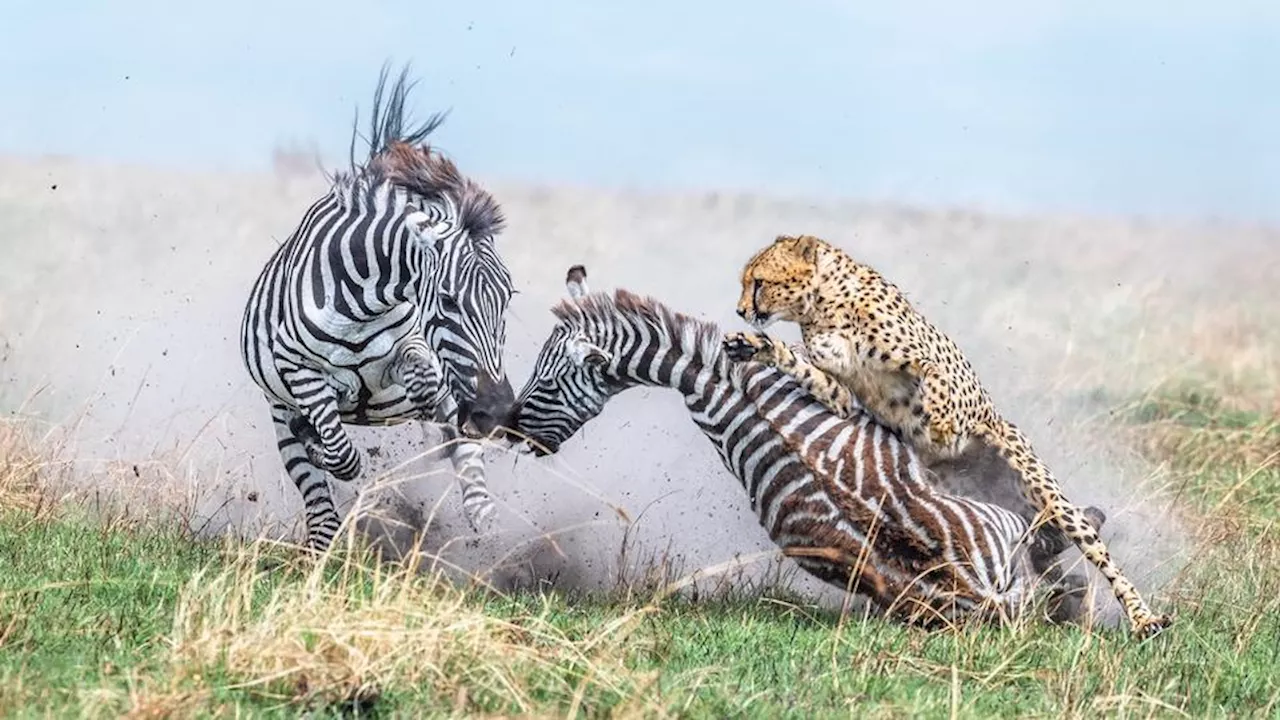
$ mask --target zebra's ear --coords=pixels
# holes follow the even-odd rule
[[[427,213],[420,210],[415,210],[407,215],[405,218],[406,223],[410,225],[414,230],[420,233],[427,233],[430,229],[430,217]]]
[[[586,281],[586,271],[584,266],[579,264],[569,268],[566,277],[566,286],[570,299],[577,300],[585,296],[589,291]]]
[[[443,218],[434,218],[428,213],[421,210],[415,210],[406,216],[406,222],[422,241],[432,243],[437,253],[443,253],[450,244],[457,240],[458,236],[453,230],[447,212]]]
[[[584,336],[580,335],[570,340],[568,347],[568,355],[574,364],[579,367],[607,364],[613,358],[609,352],[589,341]]]

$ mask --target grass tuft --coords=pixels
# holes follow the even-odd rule
[[[1213,386],[1186,383],[1157,389],[1124,408],[1120,415],[1128,424],[1127,431],[1134,445],[1150,460],[1166,465],[1180,480],[1178,495],[1205,516],[1204,529],[1214,536],[1221,536],[1222,523],[1255,528],[1274,522],[1280,509],[1280,409],[1244,408],[1240,402],[1225,399]]]
[[[262,698],[293,703],[359,708],[375,706],[385,694],[413,687],[431,688],[431,706],[458,711],[531,713],[552,701],[615,704],[635,693],[637,680],[616,651],[637,619],[625,615],[581,638],[570,639],[536,613],[508,618],[485,613],[472,597],[434,573],[424,573],[413,563],[391,568],[372,564],[368,553],[339,553],[314,563],[294,563],[264,571],[259,543],[241,549],[221,566],[201,570],[182,588],[176,608],[170,650],[176,682],[247,691]]]
[[[29,433],[29,428],[17,420],[6,418],[0,420],[0,511],[33,514],[42,506],[43,496],[38,485],[38,476],[43,463],[43,459]]]

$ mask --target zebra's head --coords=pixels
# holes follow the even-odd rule
[[[515,433],[526,442],[536,455],[553,454],[587,422],[599,414],[611,397],[630,386],[607,371],[613,355],[589,336],[583,328],[562,319],[554,328],[539,353],[532,372],[517,400],[513,420]],[[585,267],[577,264],[569,270],[566,282],[571,300],[577,300],[587,294]]]
[[[413,213],[410,223],[430,257],[432,271],[424,286],[425,333],[428,343],[440,357],[447,382],[459,406],[458,426],[470,435],[488,436],[508,420],[514,400],[514,392],[505,370],[503,358],[506,335],[506,312],[514,292],[510,273],[495,246],[494,232],[485,233],[474,221],[469,223],[452,198],[433,203],[425,210]]]
[[[369,154],[364,165],[357,167],[353,156],[357,133],[352,133],[352,165],[356,173],[375,189],[396,188],[393,197],[412,243],[403,244],[418,270],[416,292],[427,342],[440,359],[446,384],[457,404],[459,428],[468,435],[488,435],[507,419],[515,396],[503,366],[506,309],[513,293],[510,275],[494,245],[506,222],[494,196],[461,172],[455,163],[426,141],[443,122],[444,114],[434,114],[422,123],[411,123],[408,115],[409,69],[406,65],[387,93],[388,67],[384,66],[374,95],[368,135]]]

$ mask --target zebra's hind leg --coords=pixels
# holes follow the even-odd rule
[[[306,368],[293,367],[281,370],[281,376],[298,406],[302,416],[289,419],[293,433],[302,445],[311,463],[343,481],[350,481],[359,476],[362,466],[361,456],[343,427],[339,412],[336,394],[322,373]]]
[[[487,487],[482,445],[477,441],[463,437],[457,426],[458,415],[456,402],[444,383],[442,367],[438,357],[427,344],[424,338],[414,338],[402,347],[397,364],[397,381],[405,387],[406,393],[419,410],[423,418],[439,425],[449,453],[450,460],[461,487],[463,512],[474,532],[480,533],[487,529],[496,509],[493,499]]]
[[[1081,618],[1088,592],[1088,579],[1079,572],[1065,573],[1056,558],[1074,544],[1060,529],[1046,523],[1036,530],[1029,553],[1029,559],[1033,569],[1048,586],[1046,613],[1051,621],[1057,623],[1075,622]],[[1098,507],[1090,506],[1084,510],[1084,515],[1097,532],[1106,522],[1106,514]]]
[[[286,471],[302,496],[304,504],[309,547],[322,552],[329,547],[341,524],[325,473],[312,462],[301,440],[293,430],[299,420],[304,426],[310,427],[297,411],[281,403],[271,401],[271,413],[276,434],[278,449]]]
[[[1043,574],[1051,566],[1055,565],[1056,558],[1074,544],[1067,535],[1055,526],[1046,523],[1036,528],[1033,534],[1030,550],[1030,559],[1035,572]],[[1082,512],[1096,532],[1101,530],[1106,521],[1106,515],[1102,510],[1094,506],[1089,506]]]

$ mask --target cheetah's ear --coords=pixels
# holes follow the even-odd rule
[[[806,262],[811,263],[816,263],[817,259],[820,241],[816,237],[809,235],[802,235],[795,238],[792,247],[792,252]]]

